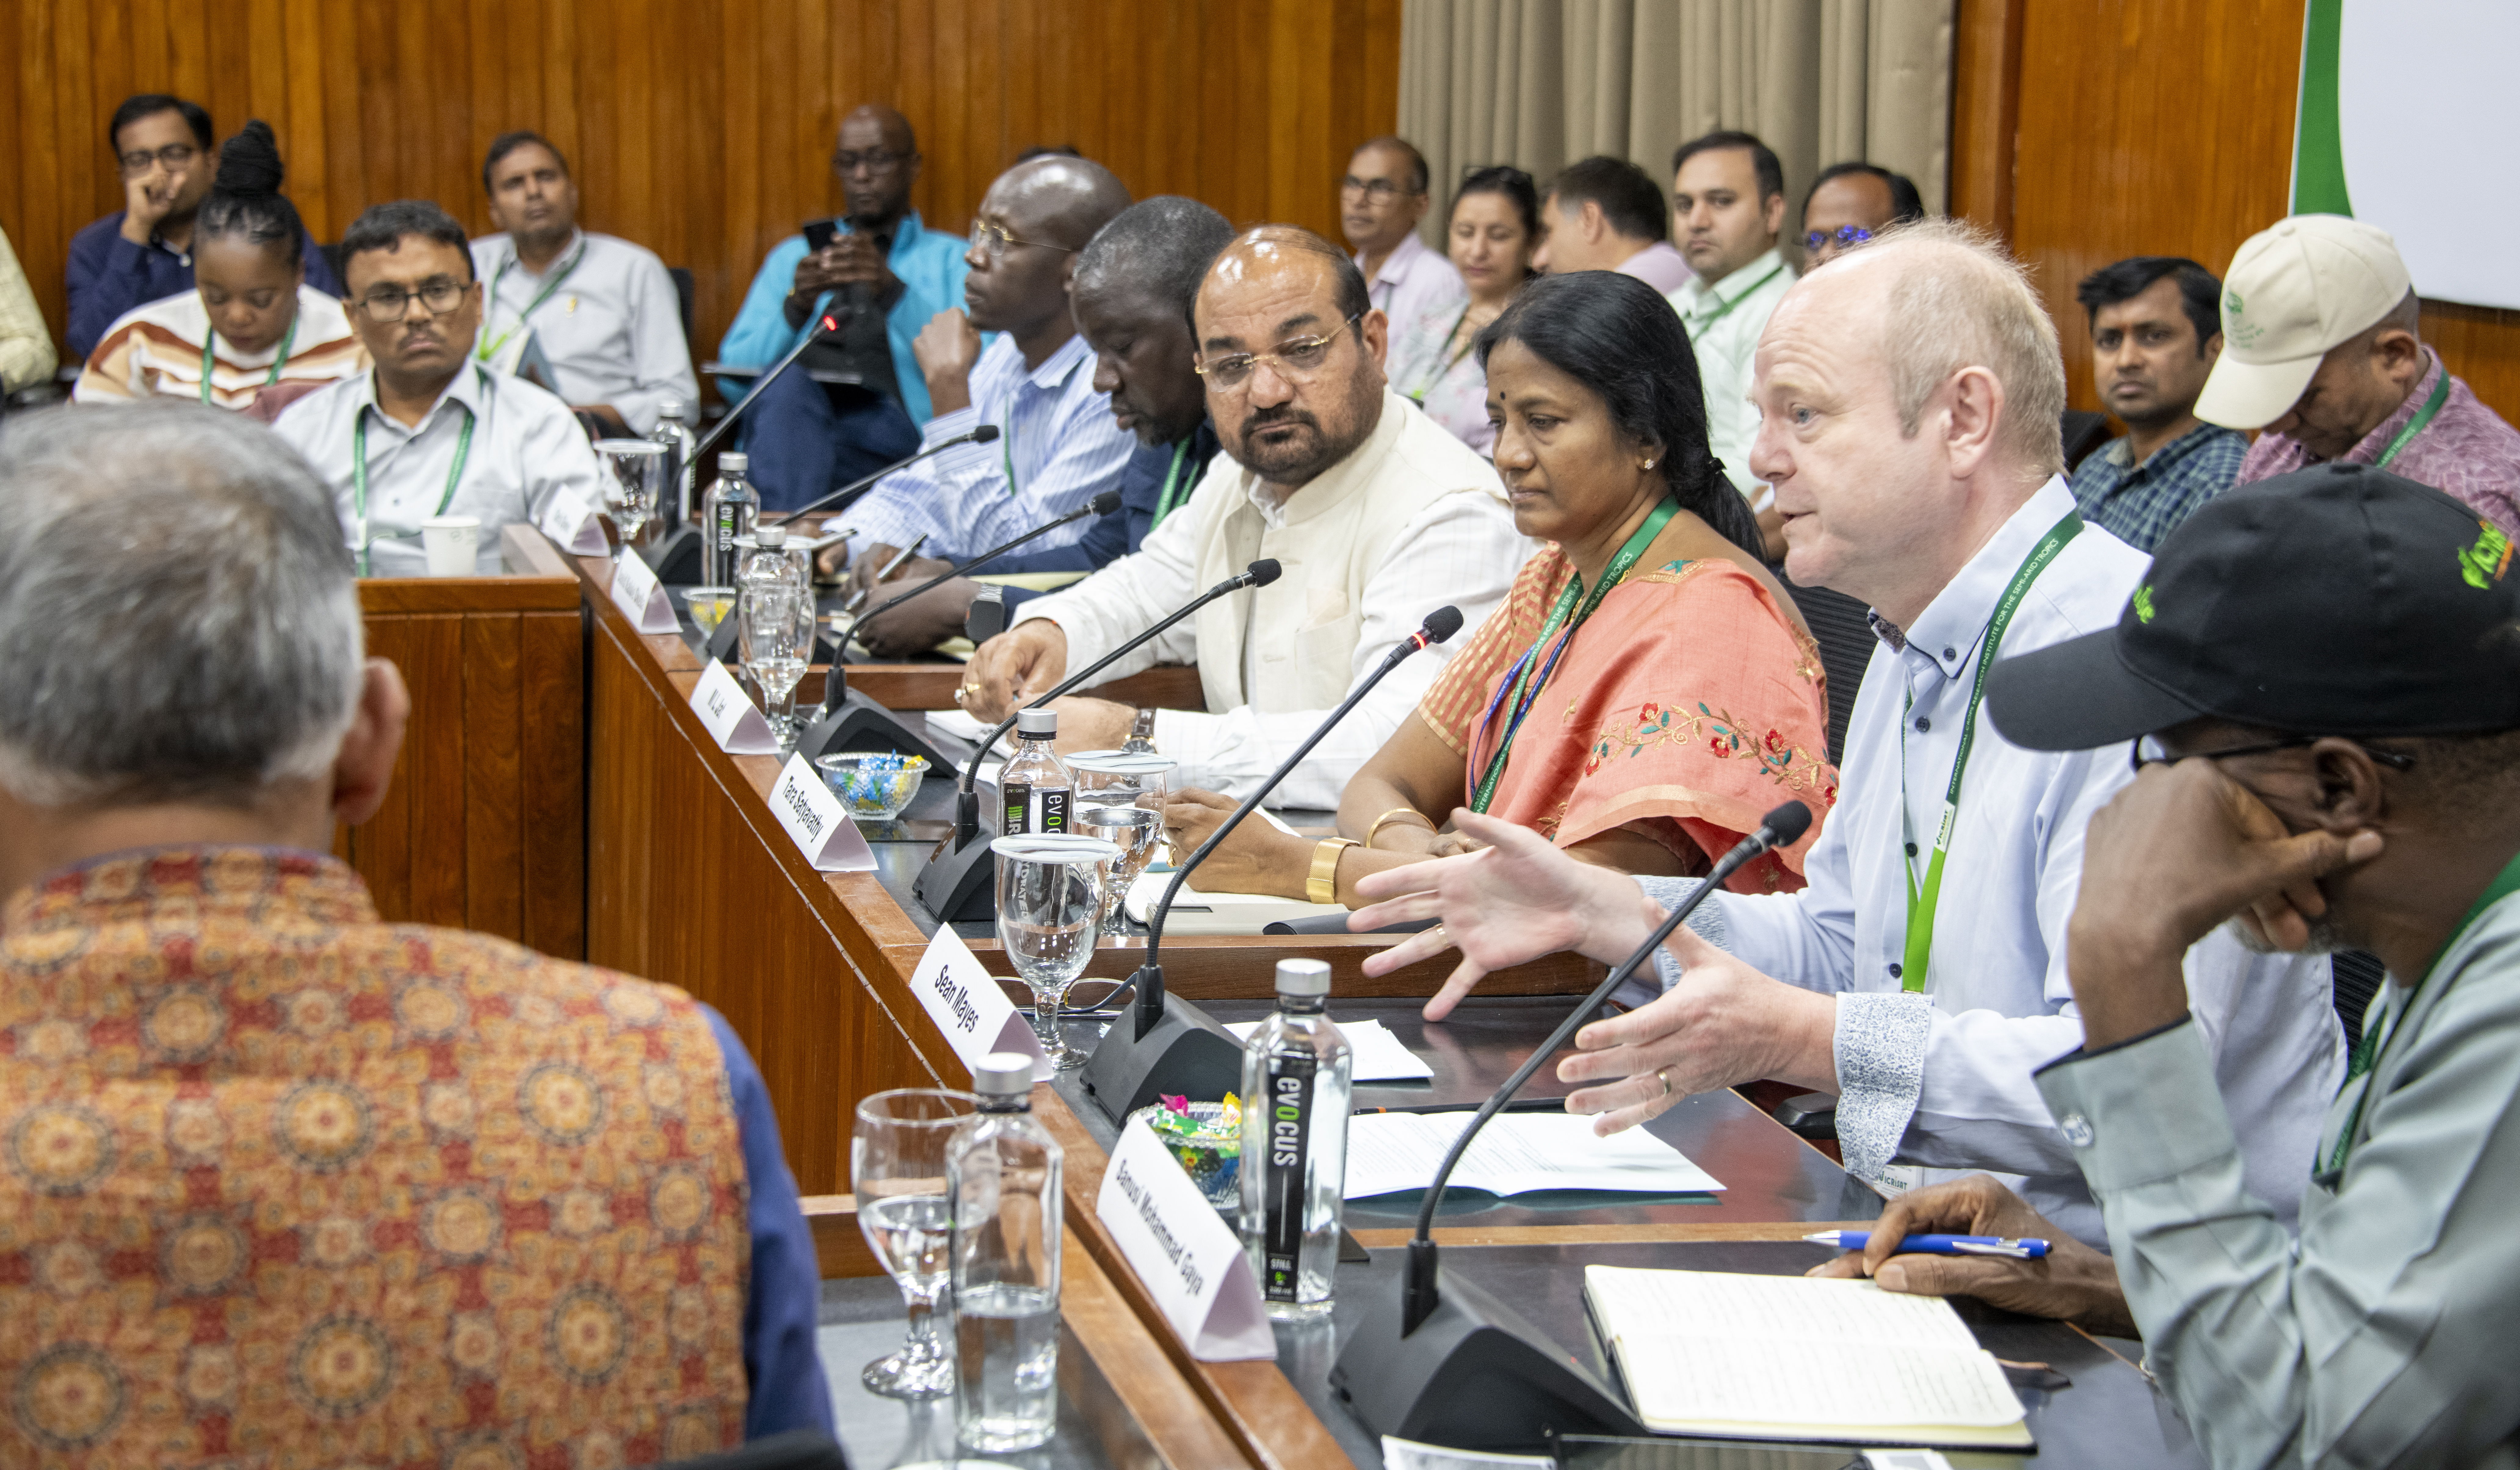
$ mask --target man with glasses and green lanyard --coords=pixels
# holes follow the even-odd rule
[[[405,200],[371,207],[353,222],[342,241],[350,321],[375,364],[369,372],[321,388],[291,405],[273,425],[331,485],[360,575],[414,576],[427,572],[421,523],[438,515],[471,515],[480,521],[477,560],[485,573],[500,568],[500,528],[518,521],[551,523],[600,504],[600,467],[573,414],[557,396],[530,383],[491,372],[471,359],[481,322],[482,294],[463,227],[432,201]]]
[[[2016,263],[1961,226],[1930,221],[1892,232],[1796,284],[1774,313],[1756,355],[1755,397],[1764,419],[1750,463],[1777,490],[1793,580],[1864,599],[1879,639],[1851,718],[1835,806],[1807,859],[1798,894],[1712,894],[1660,956],[1659,986],[1637,986],[1637,1009],[1584,1028],[1559,1077],[1584,1085],[1569,1100],[1605,1132],[1643,1122],[1688,1093],[1770,1078],[1835,1097],[1835,1128],[1849,1171],[1894,1193],[1955,1169],[1999,1171],[2064,1230],[2094,1244],[2103,1238],[2098,1211],[2031,1074],[2083,1040],[2064,963],[2086,821],[2132,778],[2123,753],[2024,750],[1987,726],[1979,705],[1993,660],[2110,626],[2139,583],[2147,558],[2080,519],[2060,470],[2058,420],[2066,389],[2052,323]],[[1626,877],[1576,863],[1531,833],[1462,816],[1458,826],[1494,850],[1366,878],[1357,927],[1438,916],[1442,931],[1412,936],[1367,964],[1377,973],[1454,944],[1464,958],[1434,1003],[1446,1007],[1487,972],[1561,947],[1616,961],[1698,880]],[[2322,959],[2260,956],[2218,934],[2185,957],[2191,1001],[2259,1196],[2288,1219],[2343,1052]]]

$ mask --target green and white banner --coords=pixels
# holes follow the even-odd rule
[[[2520,70],[2520,4],[2510,0],[2308,0],[2297,111],[2292,188],[2292,212],[2349,214],[2391,231],[2422,297],[2520,309],[2520,156],[2514,153],[2510,94]]]

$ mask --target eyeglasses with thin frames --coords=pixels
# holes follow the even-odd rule
[[[1840,227],[1834,231],[1809,231],[1803,239],[1807,249],[1817,251],[1832,241],[1841,247],[1848,247],[1868,242],[1873,238],[1872,231],[1852,225]]]
[[[410,301],[418,299],[429,317],[444,316],[455,310],[471,289],[472,283],[454,281],[451,277],[438,277],[423,283],[417,292],[390,286],[377,288],[355,303],[371,322],[391,324],[407,319]]]
[[[2173,763],[2187,758],[2218,760],[2307,747],[2329,735],[2298,735],[2276,740],[2208,751],[2191,752],[2183,756],[2171,753],[2158,735],[2148,735],[2134,740],[2131,749],[2131,763],[2138,774],[2148,765]],[[2377,748],[2359,737],[2336,736],[2348,740],[2380,764],[2403,773],[2414,767],[2415,757],[2407,753]]]
[[[1074,248],[1047,243],[1017,239],[1001,226],[985,223],[975,223],[971,230],[970,241],[972,247],[993,263],[1003,258],[1007,247],[1013,245],[1025,245],[1076,254]]]
[[[1285,340],[1272,350],[1255,353],[1231,353],[1210,360],[1201,354],[1192,367],[1213,387],[1227,392],[1242,387],[1264,360],[1290,381],[1308,381],[1326,363],[1332,344],[1360,321],[1363,312],[1346,319],[1339,327],[1322,334]]]
[[[1413,197],[1424,191],[1409,190],[1391,180],[1380,178],[1366,180],[1348,174],[1339,182],[1342,194],[1359,195],[1376,204],[1381,204],[1405,194]]]
[[[160,165],[170,172],[190,166],[201,151],[191,144],[173,144],[154,151],[138,150],[120,155],[117,161],[124,176],[136,178],[148,173],[154,164]]]

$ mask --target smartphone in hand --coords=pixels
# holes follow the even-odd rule
[[[834,217],[804,222],[801,228],[810,251],[818,252],[830,246],[840,233],[841,221]]]

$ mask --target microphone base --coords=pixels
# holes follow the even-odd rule
[[[915,884],[915,894],[940,923],[988,921],[995,917],[995,867],[990,844],[997,833],[984,824],[968,843],[955,848],[949,836],[920,872]]]
[[[1456,1271],[1440,1279],[1440,1302],[1415,1332],[1403,1334],[1404,1253],[1379,1252],[1364,1294],[1372,1306],[1341,1351],[1329,1378],[1331,1389],[1374,1433],[1464,1449],[1545,1451],[1552,1435],[1581,1434],[1639,1437],[1648,1434],[1615,1388],[1588,1370],[1518,1313]]]
[[[676,528],[648,547],[639,550],[639,554],[655,573],[659,584],[671,586],[696,586],[701,581],[702,536],[698,524],[688,523]]]
[[[1160,1019],[1139,1038],[1134,1011],[1115,1020],[1080,1073],[1080,1085],[1115,1126],[1138,1108],[1153,1104],[1164,1094],[1182,1095],[1196,1100],[1217,1100],[1242,1087],[1242,1046],[1200,1008],[1168,992]]]
[[[793,750],[810,762],[827,753],[845,751],[888,751],[924,758],[932,772],[950,773],[955,764],[899,717],[855,690],[848,690],[838,708],[830,710],[801,733]]]
[[[739,642],[741,633],[740,616],[732,609],[705,644],[704,656],[711,661],[740,666]]]

